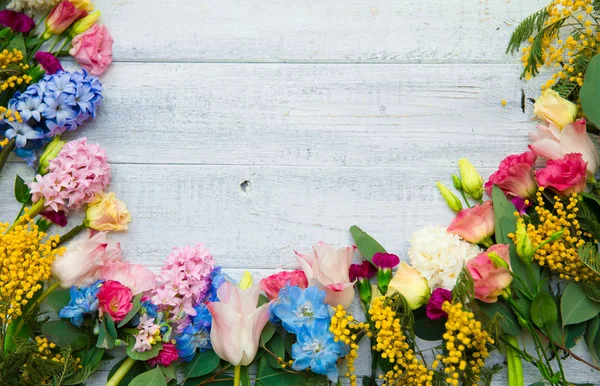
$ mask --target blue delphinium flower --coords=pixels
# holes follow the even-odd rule
[[[218,301],[217,292],[218,288],[226,281],[236,284],[238,283],[228,275],[222,272],[222,268],[219,266],[216,267],[214,267],[210,274],[211,284],[206,294],[205,301],[209,302],[213,302]]]
[[[286,330],[297,335],[300,329],[305,326],[309,327],[317,321],[322,320],[329,321],[333,311],[331,307],[324,303],[326,293],[316,287],[312,286],[305,289],[301,289],[296,286],[286,286],[280,290],[278,299],[270,305],[269,310],[270,320],[274,322],[281,320],[281,323]]]
[[[97,295],[101,287],[102,281],[98,281],[89,287],[79,288],[73,285],[70,289],[70,300],[68,304],[60,310],[58,316],[61,318],[70,318],[72,324],[80,328],[83,323],[85,314],[93,312],[98,310],[99,302],[97,298]]]
[[[295,371],[301,371],[310,367],[311,371],[315,373],[327,376],[329,380],[335,384],[338,378],[337,360],[348,353],[348,346],[339,341],[335,342],[333,333],[329,331],[330,324],[328,320],[322,319],[318,319],[311,325],[304,325],[299,330],[297,334],[297,341],[292,346],[292,357],[294,360],[292,367]]]
[[[190,361],[193,357],[197,349],[204,351],[212,348],[210,341],[210,331],[212,324],[212,317],[205,303],[193,307],[197,313],[195,316],[190,317],[190,324],[184,328],[183,332],[178,336],[176,338],[176,343],[179,353],[180,359],[185,362]]]

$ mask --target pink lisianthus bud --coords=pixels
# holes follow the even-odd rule
[[[79,9],[68,0],[63,0],[53,8],[46,20],[46,30],[43,38],[48,39],[53,35],[57,35],[63,32],[75,21],[85,16],[87,12]]]
[[[476,205],[471,208],[464,209],[457,213],[456,217],[448,228],[448,232],[458,235],[466,241],[479,244],[491,245],[491,237],[494,233],[495,228],[493,207],[491,201],[486,201],[485,203]]]
[[[400,262],[399,257],[393,254],[379,252],[374,254],[372,261],[375,266],[381,269],[391,269],[397,266]]]
[[[587,163],[587,170],[589,175],[594,175],[600,164],[600,159],[595,146],[586,130],[586,119],[580,119],[576,121],[568,124],[561,130],[551,122],[548,126],[538,125],[537,127],[538,131],[530,133],[530,137],[535,141],[529,147],[534,153],[541,157],[551,160],[561,158],[570,153],[581,153],[584,161]]]
[[[148,360],[148,363],[153,367],[159,365],[167,367],[172,363],[179,359],[178,351],[175,344],[170,343],[163,343],[163,347],[157,356]]]
[[[480,254],[473,260],[467,262],[466,267],[473,279],[475,293],[475,297],[483,302],[492,303],[496,302],[498,298],[511,283],[513,279],[510,269],[509,247],[505,244],[497,244],[490,247],[487,251]],[[496,260],[499,256],[499,258],[507,264],[503,266],[494,262],[489,256],[494,252]]]
[[[100,26],[95,24],[90,28],[73,38],[72,47],[69,52],[81,66],[87,70],[93,75],[97,76],[105,72],[108,67],[112,62],[112,50],[113,40],[108,29],[104,26]]]
[[[333,306],[342,305],[345,309],[351,304],[354,297],[354,290],[353,283],[349,277],[349,270],[352,260],[355,248],[354,246],[337,249],[323,242],[320,242],[314,246],[312,252],[303,254],[295,251],[298,262],[306,275],[310,285],[314,285],[326,291],[325,303]]]
[[[446,289],[442,288],[438,288],[433,291],[425,309],[427,317],[432,320],[436,320],[441,319],[447,317],[447,313],[442,310],[442,305],[447,301],[452,303],[452,292]]]
[[[354,282],[355,280],[360,279],[369,279],[375,276],[377,272],[376,268],[373,264],[366,260],[359,264],[351,264],[349,270],[349,275],[350,281]]]
[[[102,285],[98,293],[97,297],[99,301],[99,309],[101,313],[107,313],[113,318],[115,322],[119,322],[125,318],[125,317],[133,307],[132,300],[133,298],[132,291],[127,287],[117,281],[107,280]]]
[[[308,285],[308,281],[305,274],[302,270],[296,270],[292,271],[283,271],[265,278],[260,281],[260,287],[265,293],[269,300],[277,299],[280,289],[286,286],[286,285],[297,286],[302,289],[306,288]]]
[[[526,152],[521,154],[511,155],[502,160],[497,171],[490,176],[488,182],[484,185],[488,195],[491,195],[492,187],[496,184],[504,193],[512,198],[516,196],[520,197],[524,199],[530,198],[534,198],[537,190],[536,182],[533,173],[533,167],[537,157],[533,152]]]
[[[52,53],[48,52],[43,52],[41,51],[36,53],[34,57],[46,72],[48,74],[54,74],[59,71],[63,70],[62,66],[60,62]]]
[[[549,187],[554,189],[560,194],[564,196],[568,196],[574,193],[580,193],[585,189],[586,183],[586,164],[580,153],[570,153],[561,158],[554,160],[548,160],[545,168],[536,170],[536,178],[539,185],[543,187]]]
[[[35,21],[30,17],[23,13],[5,9],[5,10],[0,11],[0,24],[11,29],[11,30],[15,32],[26,33],[32,30],[36,25]]]

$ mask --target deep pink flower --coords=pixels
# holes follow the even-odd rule
[[[54,74],[59,71],[63,70],[62,66],[60,62],[52,53],[39,51],[35,55],[34,57],[46,72],[48,74]]]
[[[0,11],[0,24],[5,26],[16,32],[26,33],[35,28],[36,24],[34,20],[29,16],[23,13],[5,9],[5,10]]]
[[[75,21],[87,15],[87,12],[79,9],[68,0],[63,0],[53,8],[46,20],[46,30],[43,37],[47,39],[53,35],[57,35],[63,32]]]
[[[39,214],[42,216],[47,220],[62,227],[66,226],[67,224],[67,217],[65,212],[64,211],[60,211],[56,212],[52,210],[46,210]]]
[[[527,208],[531,206],[531,202],[525,202],[527,201],[520,197],[515,197],[511,199],[511,200],[517,211],[522,215],[526,213]]]
[[[296,270],[292,271],[283,271],[265,278],[260,281],[260,287],[266,294],[269,300],[277,299],[280,289],[287,285],[296,286],[303,289],[308,286],[308,281],[305,274],[302,270]]]
[[[467,208],[459,211],[454,219],[448,228],[448,232],[458,235],[466,241],[473,243],[491,244],[490,238],[494,233],[495,226],[494,219],[494,214],[492,205],[492,201],[486,201],[485,203],[476,205],[471,208]]]
[[[108,29],[104,26],[99,26],[95,24],[86,31],[74,37],[72,43],[72,47],[69,52],[81,66],[87,70],[93,75],[97,76],[105,72],[112,61],[112,50],[113,40]]]
[[[114,260],[107,263],[99,269],[98,274],[99,278],[103,280],[109,280],[116,281],[131,289],[133,296],[147,291],[154,288],[156,284],[155,276],[153,272],[143,265],[139,264],[131,264],[125,261],[119,260]]]
[[[475,297],[483,302],[492,303],[496,302],[498,297],[511,283],[513,278],[510,269],[509,247],[505,244],[497,244],[490,247],[487,251],[480,254],[474,259],[468,262],[466,267],[473,279],[474,285]],[[501,266],[495,266],[490,257],[490,253],[494,253],[504,261],[509,269]]]
[[[113,318],[115,322],[119,322],[125,318],[125,317],[133,307],[132,300],[133,298],[132,291],[127,287],[117,281],[107,280],[102,285],[98,293],[97,297],[99,301],[99,309],[101,313],[108,313]]]
[[[157,365],[168,367],[170,364],[179,359],[178,351],[175,344],[170,343],[163,343],[163,347],[157,356],[148,360],[149,365],[153,367]]]
[[[432,320],[436,320],[447,317],[447,313],[442,310],[442,306],[446,300],[447,301],[452,302],[452,292],[446,289],[439,287],[433,291],[426,307],[426,314],[428,318]]]
[[[377,269],[373,264],[366,260],[359,264],[351,264],[349,269],[349,273],[350,281],[354,282],[355,280],[362,279],[369,279],[373,277],[377,273]]]
[[[533,173],[533,167],[537,157],[534,153],[528,151],[524,153],[520,154],[511,155],[502,160],[497,171],[490,176],[488,182],[484,185],[489,196],[491,194],[492,188],[495,184],[506,194],[512,197],[517,196],[523,198],[534,198],[537,190],[537,187]]]
[[[397,266],[400,262],[399,257],[393,254],[377,252],[372,258],[372,261],[375,266],[381,269],[391,269]]]
[[[561,158],[553,160],[548,160],[545,168],[536,170],[536,178],[539,185],[545,187],[550,187],[554,189],[564,196],[582,192],[585,188],[586,184],[586,164],[580,153],[570,153]]]

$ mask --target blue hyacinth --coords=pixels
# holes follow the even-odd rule
[[[89,287],[79,288],[73,285],[70,289],[70,300],[68,304],[60,310],[58,316],[61,318],[70,318],[72,324],[80,328],[83,323],[85,314],[91,313],[98,310],[99,303],[97,296],[102,283],[102,281],[98,281]]]
[[[38,150],[42,148],[55,136],[60,135],[66,131],[73,131],[91,117],[95,117],[97,108],[102,100],[102,85],[97,77],[89,75],[86,71],[72,72],[60,71],[52,75],[47,75],[37,83],[29,86],[23,93],[17,92],[8,104],[8,109],[19,112],[23,122],[0,120],[0,130],[7,139],[15,139],[16,154],[28,161],[31,166],[37,161]]]

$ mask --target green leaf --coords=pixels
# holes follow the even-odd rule
[[[269,300],[265,295],[261,294],[260,293],[259,298],[257,303],[257,307],[259,307],[265,304],[269,303]]]
[[[413,312],[415,320],[413,326],[414,332],[416,336],[424,340],[429,341],[436,341],[441,340],[443,335],[445,331],[445,324],[446,320],[443,318],[436,320],[432,320],[427,317],[424,310],[424,307],[421,307]]]
[[[208,350],[203,352],[198,352],[190,362],[184,365],[183,370],[185,378],[191,378],[200,377],[210,373],[215,369],[216,369],[220,362],[220,359],[217,355],[213,350]]]
[[[269,342],[265,346],[268,350],[279,358],[285,361],[285,346],[283,337],[279,334],[275,334]],[[281,366],[277,358],[273,357],[274,356],[267,352],[265,356],[270,366],[277,369],[282,367]]]
[[[158,367],[153,369],[145,372],[135,377],[129,384],[129,386],[167,386],[167,383],[163,373]]]
[[[104,314],[103,321],[106,326],[107,331],[109,334],[113,339],[117,339],[117,331],[115,325],[114,319],[108,314]]]
[[[271,323],[267,323],[263,329],[263,330],[260,337],[260,346],[265,346],[271,339],[275,333],[276,331],[276,326]]]
[[[105,350],[94,347],[92,347],[78,352],[77,355],[81,360],[80,365],[83,367],[74,373],[61,382],[61,385],[79,385],[89,378],[98,368],[104,355]]]
[[[99,325],[99,331],[98,338],[96,343],[96,347],[101,348],[110,349],[114,348],[114,342],[115,338],[112,337],[108,330],[103,318]],[[114,326],[114,320],[113,322],[113,328]]]
[[[586,71],[583,85],[581,88],[579,96],[581,105],[584,113],[587,118],[598,127],[600,127],[600,106],[597,101],[600,100],[600,55],[595,55],[589,63]]]
[[[118,327],[120,328],[122,327],[132,319],[138,312],[141,308],[141,299],[143,294],[137,294],[133,299],[133,307],[127,314],[124,319],[120,322],[119,321]]]
[[[561,298],[561,312],[563,325],[577,324],[592,319],[600,313],[600,303],[594,301],[589,298],[581,285],[575,282],[570,282],[565,289]]]
[[[125,375],[122,379],[117,386],[128,386],[133,379],[138,375],[146,371],[147,369],[145,363],[141,361],[135,361],[133,365],[129,371]],[[112,367],[107,377],[107,381],[111,379],[114,374],[119,368],[122,364],[128,357],[124,357]]]
[[[248,370],[248,366],[241,366],[240,373],[240,382],[242,386],[251,386],[249,373]]]
[[[570,349],[574,347],[578,343],[579,339],[583,336],[586,329],[586,323],[585,322],[574,325],[570,325],[568,329],[565,328],[566,337],[565,340],[565,346]]]
[[[29,200],[29,188],[23,179],[18,175],[16,175],[15,181],[14,192],[17,202],[24,204],[28,202]]]
[[[270,386],[293,385],[301,385],[304,379],[304,375],[297,373],[290,373],[280,369],[275,369],[269,366],[267,359],[269,355],[265,355],[259,360],[258,367],[258,371],[256,381],[256,385]]]
[[[56,289],[47,296],[45,303],[48,305],[58,313],[63,308],[69,303],[70,299],[70,289]]]
[[[499,300],[495,303],[487,303],[477,300],[477,303],[480,308],[488,317],[493,318],[498,314],[500,318],[499,324],[504,333],[515,336],[522,334],[519,326],[517,318],[508,304],[503,300]]]
[[[558,311],[553,296],[546,292],[539,292],[533,300],[530,308],[531,318],[534,324],[540,328],[544,328],[556,323],[558,319]]]
[[[372,263],[372,258],[375,254],[380,252],[385,253],[386,251],[378,242],[365,232],[357,226],[350,227],[350,232],[355,242],[356,247],[358,248],[362,256],[367,260]]]
[[[27,52],[24,38],[23,37],[22,33],[18,33],[11,39],[6,48],[7,50],[11,51],[15,48],[20,51],[22,52],[24,57],[27,57]]]
[[[166,367],[161,365],[159,365],[159,367],[165,376],[166,377],[170,379],[176,379],[177,375],[177,365],[176,363],[172,363],[172,364]]]
[[[50,321],[43,324],[41,329],[43,334],[46,338],[60,347],[68,347],[70,346],[73,351],[83,349],[89,346],[91,342],[89,336],[82,330],[74,326],[67,320],[56,320],[54,321]]]
[[[126,352],[129,357],[137,361],[146,361],[157,356],[164,345],[160,342],[154,344],[151,349],[143,352],[138,352],[133,350],[135,343],[135,339],[131,336],[128,341],[128,344],[126,348]]]
[[[586,330],[584,336],[587,348],[595,362],[599,361],[599,356],[594,344],[600,328],[600,315],[598,315],[587,322]]]
[[[52,222],[50,221],[49,221],[43,217],[40,217],[36,222],[37,227],[38,225],[38,230],[41,232],[45,232],[52,226]]]

